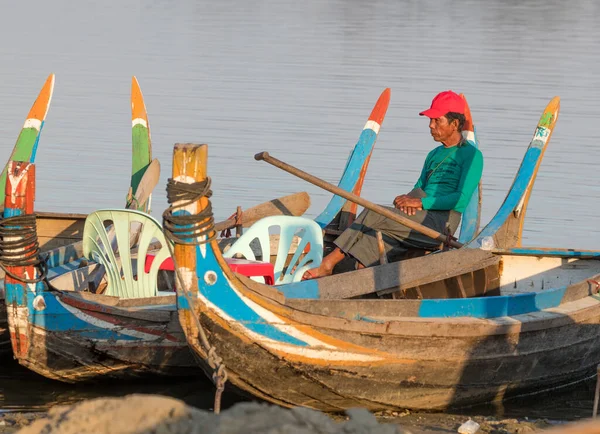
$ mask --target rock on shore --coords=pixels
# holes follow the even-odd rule
[[[164,396],[135,394],[120,398],[103,398],[84,401],[70,406],[58,406],[51,409],[47,416],[18,431],[19,434],[186,434],[198,433],[209,434],[215,433],[226,434],[249,433],[290,434],[332,434],[336,433],[353,434],[373,433],[378,434],[410,434],[395,424],[380,424],[372,414],[363,409],[352,409],[347,411],[348,421],[338,422],[320,412],[303,408],[285,409],[275,406],[250,402],[239,403],[218,415],[188,406],[182,401]]]

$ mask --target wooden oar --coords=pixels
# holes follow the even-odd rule
[[[158,183],[160,175],[160,164],[158,159],[153,159],[146,169],[139,183],[134,197],[138,205],[138,206],[142,206],[149,198],[152,192]]]
[[[284,215],[301,216],[310,207],[310,197],[307,192],[301,192],[286,196],[263,203],[243,211],[242,217],[242,223],[244,227],[249,226],[264,217],[276,215]],[[236,226],[236,219],[233,217],[215,224],[215,231],[221,231],[232,228]]]
[[[255,160],[263,160],[270,164],[307,181],[326,190],[344,198],[395,221],[419,232],[429,237],[446,243],[453,247],[458,248],[462,247],[462,244],[432,229],[422,225],[389,210],[389,209],[373,203],[361,197],[342,189],[279,160],[270,156],[268,152],[262,152],[255,155]]]

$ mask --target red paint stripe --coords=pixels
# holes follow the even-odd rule
[[[102,306],[96,304],[92,304],[66,297],[61,297],[61,301],[79,310],[88,315],[111,324],[123,327],[126,330],[131,330],[161,337],[172,342],[177,342],[181,341],[172,335],[162,331],[138,326],[133,326],[118,318],[119,312],[117,312],[113,309],[108,309]],[[162,325],[159,327],[166,327],[166,325]],[[142,318],[140,321],[144,321]]]
[[[461,93],[460,95],[463,99],[465,103],[465,123],[463,129],[464,130],[474,132],[474,126],[471,113],[470,108],[464,94]]]
[[[381,94],[370,115],[368,121],[374,121],[381,125],[384,119],[389,105],[391,94],[391,88],[386,88]]]
[[[12,347],[14,355],[18,358],[26,356],[29,345],[28,337],[26,334],[20,333],[17,336],[17,332],[11,331],[10,334]]]

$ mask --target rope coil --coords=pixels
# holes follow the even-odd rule
[[[167,185],[167,199],[170,206],[163,212],[163,224],[165,235],[168,239],[174,243],[188,245],[194,245],[207,243],[216,238],[216,233],[214,233],[214,219],[210,200],[204,209],[197,214],[175,215],[176,209],[181,209],[196,202],[204,197],[208,198],[212,196],[212,191],[210,190],[211,180],[208,176],[204,181],[189,184],[176,181],[170,178]],[[197,240],[201,237],[207,237],[203,240]]]
[[[167,186],[167,198],[169,206],[163,214],[163,231],[166,238],[174,244],[191,245],[198,245],[210,242],[216,238],[212,208],[209,198],[213,195],[210,189],[211,180],[208,176],[204,181],[189,184],[179,182],[169,179]],[[221,405],[221,397],[228,377],[223,359],[217,355],[215,347],[210,344],[196,312],[192,307],[191,311],[193,319],[198,331],[198,340],[206,355],[206,362],[213,370],[212,379],[216,387],[214,406],[214,412],[219,414]],[[189,294],[184,285],[184,280],[179,270],[171,243],[167,243],[174,262],[176,274],[181,291],[191,307],[195,306]],[[189,215],[175,214],[203,198],[207,198],[208,204],[204,209],[196,214]]]
[[[27,214],[29,215],[16,216],[5,218],[0,221],[0,267],[5,271],[7,275],[18,281],[29,284],[41,282],[46,280],[47,270],[47,265],[44,259],[40,258],[40,248],[37,236],[36,214]],[[27,267],[32,266],[37,267],[39,276],[36,278],[27,278],[20,276],[8,271],[7,267]]]

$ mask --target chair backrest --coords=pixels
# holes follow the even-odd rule
[[[131,210],[117,210],[108,209],[96,211],[88,215],[85,222],[83,236],[83,252],[86,257],[99,263],[105,267],[108,286],[104,294],[126,298],[134,298],[151,297],[157,295],[157,277],[160,265],[170,254],[160,223],[150,216],[139,211]],[[145,273],[145,259],[151,244],[158,241],[160,248],[156,254],[149,272]],[[132,256],[131,241],[131,230],[139,232],[136,253]]]
[[[323,236],[321,227],[313,220],[304,217],[286,216],[272,216],[261,219],[248,228],[240,238],[224,253],[223,257],[233,257],[239,253],[248,260],[257,260],[250,244],[257,239],[262,253],[263,261],[268,262],[271,256],[270,229],[276,227],[280,227],[280,234],[274,268],[275,285],[300,281],[305,271],[309,269],[320,265],[323,257]],[[286,268],[286,264],[295,236],[299,238],[298,245],[292,258]],[[311,247],[306,254],[302,256],[308,243]]]

